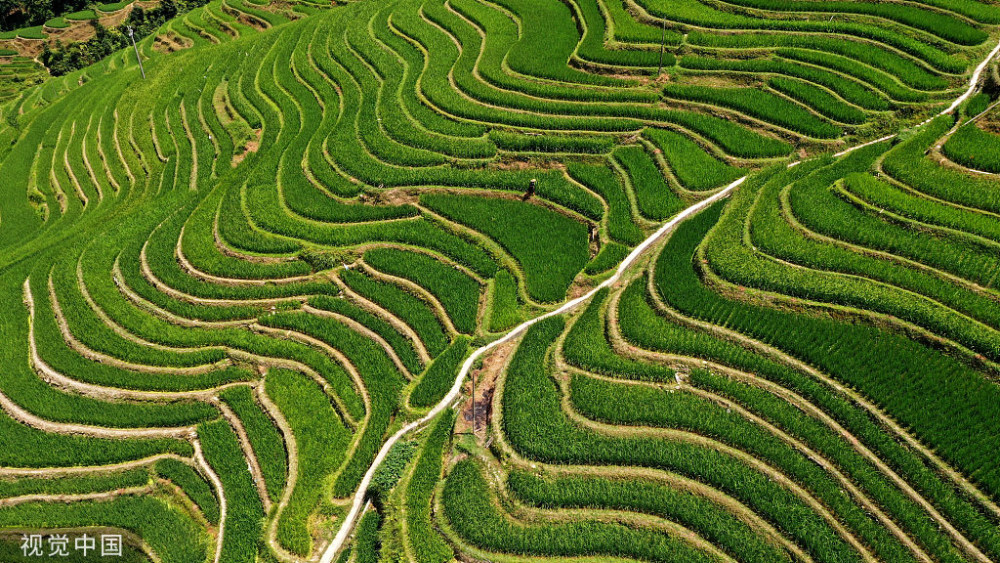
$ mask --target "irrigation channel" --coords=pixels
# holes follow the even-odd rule
[[[582,296],[572,299],[556,309],[524,322],[511,330],[503,336],[475,350],[463,364],[448,394],[423,417],[408,424],[399,430],[384,443],[355,492],[350,510],[342,522],[337,534],[323,552],[320,563],[332,563],[346,542],[365,504],[367,490],[376,471],[394,445],[407,434],[422,427],[452,405],[459,396],[465,379],[478,359],[490,350],[519,336],[534,324],[548,318],[571,311],[589,300],[599,291],[616,283],[630,266],[651,246],[681,222],[716,202],[726,197],[750,176],[743,176],[707,198],[684,209],[672,219],[663,225],[631,251],[618,267],[614,274]],[[922,127],[934,119],[953,112],[976,91],[980,84],[983,72],[987,66],[1000,52],[1000,41],[975,69],[971,75],[967,89],[946,108],[910,129]],[[900,135],[899,132],[840,151],[833,156],[839,157],[867,146],[892,139]],[[788,167],[796,166],[800,161],[791,162]]]

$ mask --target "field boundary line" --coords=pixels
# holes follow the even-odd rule
[[[478,358],[494,348],[519,336],[533,325],[545,319],[571,311],[591,298],[600,290],[614,285],[637,259],[660,238],[687,218],[729,195],[732,191],[746,180],[747,175],[734,181],[724,188],[711,196],[683,210],[639,244],[621,263],[614,274],[582,296],[572,299],[556,309],[524,322],[514,328],[501,337],[475,350],[464,362],[449,393],[430,411],[423,417],[403,427],[384,443],[358,487],[353,499],[352,506],[342,522],[337,534],[321,556],[320,563],[332,563],[349,536],[364,504],[367,489],[376,471],[392,447],[405,435],[424,426],[451,405],[459,396],[465,379]]]
[[[517,337],[539,321],[571,311],[591,298],[599,291],[614,285],[631,265],[651,246],[685,219],[724,198],[748,179],[747,175],[736,180],[709,197],[684,209],[635,247],[616,269],[614,274],[583,295],[567,302],[555,309],[518,325],[503,336],[475,350],[464,362],[449,393],[430,411],[423,417],[406,425],[390,437],[383,445],[359,484],[353,498],[351,508],[344,518],[335,537],[326,548],[319,559],[319,563],[332,563],[348,538],[365,502],[367,489],[376,471],[394,445],[405,435],[424,426],[451,405],[460,395],[464,381],[477,359],[494,348]],[[912,128],[916,129],[943,115],[951,113],[977,89],[983,71],[1000,51],[1000,41],[975,69],[969,81],[967,89],[950,106]],[[843,150],[832,156],[840,157],[862,148],[895,138],[900,134],[896,133]],[[789,168],[796,165],[797,161],[789,164]]]

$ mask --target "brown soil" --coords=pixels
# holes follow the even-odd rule
[[[375,202],[379,204],[396,206],[401,205],[418,203],[419,194],[402,188],[397,188],[378,193],[375,197]]]
[[[412,380],[413,376],[401,361],[393,348],[382,336],[360,323],[348,317],[321,309],[317,309],[305,304],[302,308],[303,311],[316,316],[323,316],[334,319],[362,335],[378,343],[392,360],[399,370],[408,380]]]
[[[499,377],[507,363],[510,356],[517,347],[516,339],[499,346],[483,358],[481,367],[474,370],[470,373],[470,381],[466,383],[466,395],[472,397],[472,380],[475,380],[475,395],[473,399],[463,403],[461,412],[455,426],[455,434],[475,433],[478,439],[485,440],[485,435],[492,419],[492,411],[493,399]],[[473,421],[475,417],[475,423],[473,431]]]
[[[229,15],[234,17],[242,24],[252,28],[258,31],[262,31],[268,28],[269,24],[263,20],[257,17],[237,10],[222,2],[221,9]]]
[[[265,11],[266,11],[283,15],[293,20],[302,16],[293,10],[294,4],[286,0],[273,0],[265,5],[259,7]]]
[[[266,513],[271,510],[271,499],[267,492],[263,475],[256,455],[252,448],[251,443],[243,423],[235,413],[223,402],[214,397],[210,402],[220,411],[231,427],[237,434],[239,443],[253,478],[254,483]]]
[[[106,27],[116,27],[122,24],[129,15],[130,15],[136,4],[134,3],[126,6],[120,10],[101,15],[99,22]]]
[[[3,40],[0,40],[0,49],[7,49],[17,51],[19,51],[19,46],[15,39],[7,39]],[[7,62],[12,62],[12,57],[5,56],[2,60],[6,63]]]
[[[566,300],[572,300],[581,297],[593,288],[594,284],[592,280],[581,275],[574,280],[567,293]]]
[[[220,42],[219,38],[205,30],[198,30],[197,32],[199,36],[208,41],[215,44],[219,44]]]
[[[52,40],[58,39],[64,43],[71,42],[84,41],[95,36],[95,32],[94,28],[89,21],[77,21],[73,22],[69,22],[69,26],[64,28],[45,28],[45,32],[49,35]]]
[[[493,168],[501,170],[524,170],[533,169],[554,170],[552,169],[564,170],[566,165],[553,159],[547,159],[529,160],[512,158],[502,160],[492,164]]]
[[[418,355],[424,364],[429,364],[432,360],[423,343],[414,330],[400,319],[382,307],[354,292],[333,272],[327,275],[341,289],[345,297],[352,303],[385,320],[408,338],[413,345]]]
[[[240,13],[237,17],[238,22],[253,28],[258,31],[265,31],[269,26],[264,20],[248,14]]]
[[[720,75],[708,74],[704,75],[696,75],[684,76],[683,85],[693,85],[706,86],[718,88],[744,88],[750,86],[746,81]]]
[[[64,44],[69,43],[85,41],[95,36],[95,31],[89,20],[70,21],[68,27],[60,28],[44,27],[45,39],[35,39],[17,38],[0,41],[0,48],[5,48],[17,51],[20,55],[32,58],[39,56],[46,44],[51,45],[58,41]],[[134,3],[118,11],[102,15],[98,20],[102,26],[110,28],[120,26],[132,11]]]
[[[167,54],[191,47],[192,45],[190,40],[182,37],[174,33],[170,33],[159,35],[155,38],[153,48],[158,52]]]
[[[237,38],[239,35],[235,28],[234,28],[228,23],[224,21],[218,20],[213,20],[215,24],[221,31],[227,35],[232,38]]]
[[[996,134],[1000,134],[1000,114],[996,111],[992,111],[975,122],[975,125],[984,131]]]
[[[262,133],[262,129],[255,129],[253,138],[247,141],[240,151],[236,152],[233,156],[231,165],[235,168],[237,166],[244,160],[249,153],[255,153],[259,150]]]
[[[40,55],[48,41],[43,39],[36,39],[16,38],[10,48],[16,51],[23,56],[34,58]]]

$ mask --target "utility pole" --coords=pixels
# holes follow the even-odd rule
[[[127,31],[130,38],[132,42],[140,69],[143,80],[145,76],[144,70],[139,52],[136,44],[134,38],[133,29],[131,26],[127,26]]]
[[[662,72],[662,66],[665,47],[665,29],[666,19],[664,18],[661,23],[661,47],[659,55],[659,61],[657,75],[658,79]]]

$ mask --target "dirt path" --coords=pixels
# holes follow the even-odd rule
[[[332,396],[345,423],[352,427],[356,431],[360,431],[364,426],[371,411],[371,398],[363,379],[358,370],[347,356],[340,351],[324,341],[300,332],[287,329],[281,329],[260,325],[256,323],[250,325],[250,330],[277,338],[285,338],[294,340],[318,350],[340,365],[348,374],[362,398],[366,414],[362,421],[355,420],[347,410],[342,398],[335,391]],[[328,384],[324,389],[331,389]]]
[[[216,548],[214,556],[213,563],[219,563],[221,558],[226,521],[228,513],[227,506],[227,502],[224,489],[220,479],[205,459],[201,447],[200,441],[196,437],[192,442],[195,451],[194,458],[197,464],[203,473],[209,480],[215,489],[217,497],[219,501],[220,515],[216,540]]]
[[[227,245],[223,239],[219,229],[219,217],[224,202],[220,200],[219,205],[213,217],[213,236],[215,247],[224,255],[241,260],[254,263],[267,264],[277,264],[296,260],[295,256],[269,256],[249,254],[237,250]]]
[[[617,325],[612,320],[609,335],[617,352],[625,356],[636,358],[658,364],[681,365],[693,369],[708,369],[769,392],[801,410],[807,415],[818,420],[832,430],[913,500],[925,508],[940,526],[949,526],[948,521],[934,510],[923,496],[912,487],[879,457],[855,436],[824,411],[804,397],[772,381],[713,362],[700,359],[641,349],[627,342],[617,329]],[[609,312],[617,313],[617,300],[620,294],[616,294],[609,305]],[[878,418],[886,415],[879,412],[868,411],[870,415]],[[896,434],[898,438],[913,440],[909,436]],[[829,378],[820,381],[828,385]],[[846,397],[854,403],[854,397]],[[748,340],[740,342],[744,344],[749,344]],[[889,424],[882,424],[888,430]],[[671,316],[678,315],[675,311]]]
[[[361,482],[354,496],[351,508],[342,522],[339,531],[320,559],[320,563],[331,563],[344,545],[358,517],[366,497],[366,492],[377,468],[382,463],[392,446],[408,433],[425,425],[451,405],[459,396],[464,380],[476,362],[478,358],[490,350],[514,339],[539,321],[571,311],[587,301],[601,289],[612,286],[645,251],[664,235],[685,219],[727,196],[747,178],[743,177],[735,181],[706,199],[687,208],[661,227],[652,235],[637,246],[622,262],[614,274],[584,295],[568,302],[556,309],[519,325],[500,338],[474,351],[462,365],[449,392],[433,409],[420,419],[406,425],[385,442]]]
[[[292,296],[276,298],[241,299],[207,298],[193,296],[173,288],[162,281],[153,273],[149,265],[146,253],[148,242],[143,245],[140,255],[140,266],[143,277],[159,291],[175,299],[193,304],[213,306],[273,306],[283,302],[295,300],[304,301],[310,296]]]
[[[60,331],[64,340],[69,347],[86,359],[96,362],[110,365],[126,370],[143,373],[159,374],[194,375],[202,375],[231,365],[231,360],[223,359],[213,364],[204,364],[188,367],[162,366],[154,366],[129,362],[94,350],[77,339],[71,331],[60,306],[59,300],[50,276],[48,285],[50,301]]]
[[[81,435],[90,437],[120,439],[137,438],[166,438],[189,439],[195,435],[195,427],[134,428],[113,428],[74,423],[57,422],[42,418],[23,408],[0,391],[0,407],[8,416],[28,426],[47,432],[68,435]]]
[[[178,347],[168,346],[147,340],[127,330],[111,317],[93,298],[84,279],[82,268],[82,255],[77,264],[77,282],[80,291],[89,308],[93,311],[104,324],[122,338],[145,347],[149,347],[172,352],[195,352],[213,349],[221,349],[221,347],[204,346],[194,347]],[[51,275],[49,281],[50,285],[52,281]]]
[[[681,390],[702,397],[738,414],[754,424],[762,428],[819,466],[845,489],[865,511],[873,515],[905,546],[911,551],[918,560],[930,563],[934,560],[904,531],[863,491],[831,461],[805,443],[748,410],[741,405],[708,390],[684,384],[679,376],[676,383],[635,382],[600,376],[568,365],[562,355],[562,346],[568,329],[558,343],[555,356],[557,369],[565,373],[571,372],[622,383],[629,383]],[[570,400],[569,378],[562,378],[563,409],[581,425],[600,424],[587,418],[575,410]],[[663,427],[643,425],[617,425],[624,431],[641,433],[645,431],[655,433]],[[715,364],[691,358],[692,369],[709,369],[715,371]],[[644,360],[652,360],[654,364],[664,364],[664,357],[646,353]],[[732,369],[724,369],[722,373],[736,372],[747,378],[752,376]],[[612,334],[616,332],[616,315],[610,322]],[[617,305],[617,294],[607,307]],[[713,443],[727,445],[722,441],[706,438]],[[696,432],[682,431],[695,436],[701,436]],[[733,450],[742,451],[738,447]],[[727,448],[724,453],[730,453]],[[780,467],[774,470],[780,472]]]
[[[188,260],[183,250],[182,242],[185,235],[186,223],[182,228],[175,246],[174,254],[182,270],[194,278],[210,283],[226,286],[237,287],[283,285],[316,281],[322,274],[312,274],[275,278],[228,278],[201,271]]]
[[[164,391],[145,391],[111,387],[83,382],[69,377],[54,369],[42,359],[38,351],[35,333],[35,305],[30,287],[30,280],[26,280],[24,286],[24,299],[29,313],[28,326],[29,364],[42,380],[54,387],[67,390],[82,395],[107,400],[117,401],[122,399],[144,401],[157,401],[186,399],[193,400],[207,400],[220,390],[243,383],[236,382],[208,389],[170,392]]]
[[[559,383],[562,388],[561,398],[562,408],[570,420],[578,426],[606,436],[627,437],[642,436],[658,438],[666,441],[690,444],[714,450],[740,461],[744,464],[765,475],[772,481],[793,494],[819,516],[868,563],[877,563],[877,559],[863,542],[849,529],[811,492],[771,464],[748,453],[719,441],[693,432],[663,427],[613,425],[591,420],[578,413],[570,404],[565,381]],[[823,468],[829,471],[834,469],[828,465]],[[924,553],[924,561],[931,561]],[[822,459],[816,456],[817,462]]]
[[[708,198],[685,209],[638,245],[622,262],[613,275],[586,294],[570,301],[557,309],[517,326],[501,338],[474,351],[462,366],[449,393],[424,417],[403,427],[383,445],[358,487],[351,507],[334,539],[321,556],[320,563],[331,563],[345,543],[364,504],[366,490],[375,472],[393,445],[406,434],[426,424],[451,404],[458,396],[461,391],[463,381],[477,359],[487,351],[516,337],[540,320],[572,310],[588,300],[599,290],[614,285],[628,268],[651,246],[682,221],[728,195],[746,180],[745,176],[738,179]],[[938,115],[951,113],[978,88],[983,71],[989,63],[1000,51],[999,43],[978,66],[970,78],[967,90]],[[839,157],[866,146],[896,137],[896,134],[843,150],[835,155]],[[927,124],[932,117],[919,125]]]
[[[764,419],[754,414],[740,405],[717,394],[694,387],[684,389],[693,394],[715,402],[734,412],[765,429],[818,465],[844,487],[856,501],[867,512],[874,515],[918,560],[929,562],[934,560],[901,528],[882,509],[833,463],[801,441],[795,438]]]
[[[166,454],[157,454],[144,458],[106,465],[80,466],[52,467],[0,467],[0,478],[21,478],[25,477],[50,478],[61,476],[74,476],[86,474],[97,474],[118,472],[139,467],[154,465],[158,461],[164,459],[171,459],[190,464],[190,459],[175,454],[170,453]]]
[[[459,333],[439,299],[423,287],[412,281],[401,277],[388,274],[381,272],[365,262],[361,260],[360,265],[366,274],[377,280],[405,288],[406,291],[416,294],[419,298],[427,303],[434,312],[436,318],[443,326],[448,335],[449,340],[454,339]]]
[[[180,316],[164,309],[136,293],[127,283],[116,260],[113,270],[113,279],[117,288],[127,300],[131,302],[138,308],[167,321],[181,326],[217,329],[222,329],[247,325],[254,321],[254,318],[240,319],[225,321],[207,321],[199,319],[193,319]]]
[[[86,493],[68,494],[55,494],[41,493],[24,495],[13,497],[0,498],[0,507],[9,507],[31,502],[68,503],[72,502],[109,500],[121,495],[140,495],[151,493],[154,489],[152,485],[145,485],[116,490]]]

